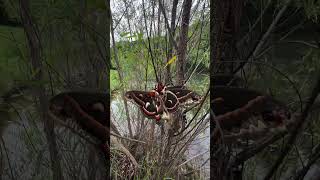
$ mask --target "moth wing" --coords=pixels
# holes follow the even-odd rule
[[[148,117],[154,116],[157,114],[158,114],[156,105],[157,103],[155,97],[153,97],[149,96],[149,92],[141,91],[128,91],[127,93],[126,91],[125,97],[130,100],[133,100],[140,108],[144,114]]]
[[[177,97],[174,93],[170,91],[166,91],[164,99],[164,104],[166,108],[169,112],[172,112],[176,110],[179,104],[179,101]]]
[[[191,100],[195,102],[200,101],[201,97],[196,93],[192,91],[187,89],[175,88],[169,88],[168,91],[170,91],[175,94],[178,99],[180,103],[184,103],[189,100]]]
[[[166,88],[168,89],[166,90],[177,89],[186,89],[186,87],[184,86],[170,86]]]

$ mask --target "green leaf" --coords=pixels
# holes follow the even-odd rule
[[[100,9],[102,10],[106,10],[106,5],[104,0],[91,0],[86,2],[89,4],[87,4],[88,8],[89,9],[96,10]]]
[[[128,39],[138,37],[135,35],[132,35],[130,36],[125,37]]]
[[[129,34],[131,33],[129,32],[122,32],[121,34],[120,32],[120,37],[124,37],[128,35]]]
[[[33,69],[32,71],[31,78],[33,79],[41,70],[41,68],[36,68],[38,69]]]
[[[141,40],[143,40],[143,33],[141,32],[142,33],[138,33],[138,38],[139,42]]]

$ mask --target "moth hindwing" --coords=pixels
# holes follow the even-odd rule
[[[165,91],[164,97],[163,99],[165,108],[170,112],[172,112],[176,111],[179,105],[179,101],[177,97],[173,92],[169,91]]]

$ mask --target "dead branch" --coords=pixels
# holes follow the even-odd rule
[[[164,17],[167,30],[168,30],[169,37],[172,44],[175,48],[177,50],[178,50],[178,46],[176,41],[175,41],[173,33],[173,29],[171,29],[175,27],[172,26],[170,27],[168,19],[166,15],[165,10],[161,1],[162,0],[157,1],[159,2],[159,7]]]
[[[269,136],[258,142],[247,148],[246,148],[240,152],[237,156],[234,161],[234,167],[241,164],[243,162],[244,162],[258,153],[264,149],[264,148],[273,143],[282,137],[287,133],[285,132],[280,132],[276,134],[270,137],[271,136]]]
[[[274,29],[278,22],[281,18],[284,13],[291,3],[292,0],[289,0],[280,10],[277,15],[273,21],[270,25],[266,32],[262,35],[261,39],[257,42],[257,44],[254,48],[253,50],[249,55],[247,59],[247,62],[240,63],[240,66],[232,73],[234,74],[244,67],[249,60],[250,58],[254,58],[256,56],[263,46],[265,42],[270,35],[271,33]]]
[[[312,92],[310,97],[300,117],[297,121],[293,129],[288,138],[288,141],[283,149],[281,154],[272,167],[265,177],[264,179],[267,180],[271,179],[271,178],[281,164],[288,153],[291,150],[292,146],[295,142],[296,138],[302,129],[311,108],[320,91],[320,75],[318,75],[318,79],[315,87]]]
[[[111,132],[110,131],[110,135],[118,138],[123,139],[134,142],[145,144],[148,144],[146,142],[134,139],[130,138],[129,138],[115,134]]]
[[[207,151],[205,151],[196,155],[195,155],[187,160],[176,167],[176,169],[180,168],[181,167],[194,159],[196,159],[198,157],[203,155],[209,151],[208,149]]]
[[[318,144],[316,148],[314,150],[312,154],[310,154],[309,159],[307,165],[302,168],[296,175],[294,179],[297,180],[299,180],[304,179],[305,175],[306,175],[310,168],[320,157],[320,144]]]

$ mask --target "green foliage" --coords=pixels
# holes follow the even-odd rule
[[[318,71],[319,71],[320,67],[319,61],[320,55],[320,49],[310,49],[307,53],[303,58],[305,66],[305,67],[308,71],[308,73],[314,73]]]
[[[120,32],[120,36],[123,40],[127,41],[125,40],[132,41],[141,41],[139,42],[143,41],[143,33],[141,32],[136,32],[131,35],[130,32],[122,32],[121,34]]]
[[[4,27],[0,27],[0,76],[2,77],[0,80],[0,93],[10,89],[10,85],[12,85],[14,79],[18,79],[22,80],[25,79],[25,73],[20,69],[24,69],[26,67],[24,62],[21,62],[22,50],[24,50],[23,46],[24,45],[20,43],[23,38],[23,33],[20,29]]]
[[[320,10],[320,1],[310,0],[296,0],[296,2],[297,6],[303,8],[307,17],[310,19],[315,22],[319,22]]]
[[[92,11],[101,10],[106,10],[106,5],[104,0],[88,0],[87,2],[86,0],[87,6],[87,8]]]
[[[118,52],[119,61],[124,75],[125,87],[126,88],[144,89],[144,84],[140,82],[147,83],[148,87],[153,87],[156,82],[152,61],[148,48],[148,41],[142,32],[135,32],[131,35],[130,32],[120,32],[120,41],[116,45]],[[202,34],[200,44],[197,42],[195,46],[190,46],[188,53],[188,60],[191,64],[195,63],[193,69],[199,62],[208,68],[209,66],[209,53],[208,49],[209,39],[209,28],[208,23],[202,22],[199,20],[190,26],[189,34],[192,34],[192,39],[199,39],[200,30],[199,26],[206,24],[202,31]],[[165,68],[165,60],[173,57],[166,57],[167,51],[166,47],[169,40],[162,36],[155,36],[150,38],[153,57],[158,73],[163,72]],[[190,82],[202,85],[207,83],[203,83],[203,80],[208,81],[208,79],[204,79],[203,75],[195,73]],[[116,71],[110,73],[111,87],[116,87],[120,85],[115,82],[118,80]],[[172,72],[171,76],[175,77],[175,63],[171,63]],[[113,64],[115,64],[114,57],[112,58]],[[147,77],[148,82],[145,81]]]

